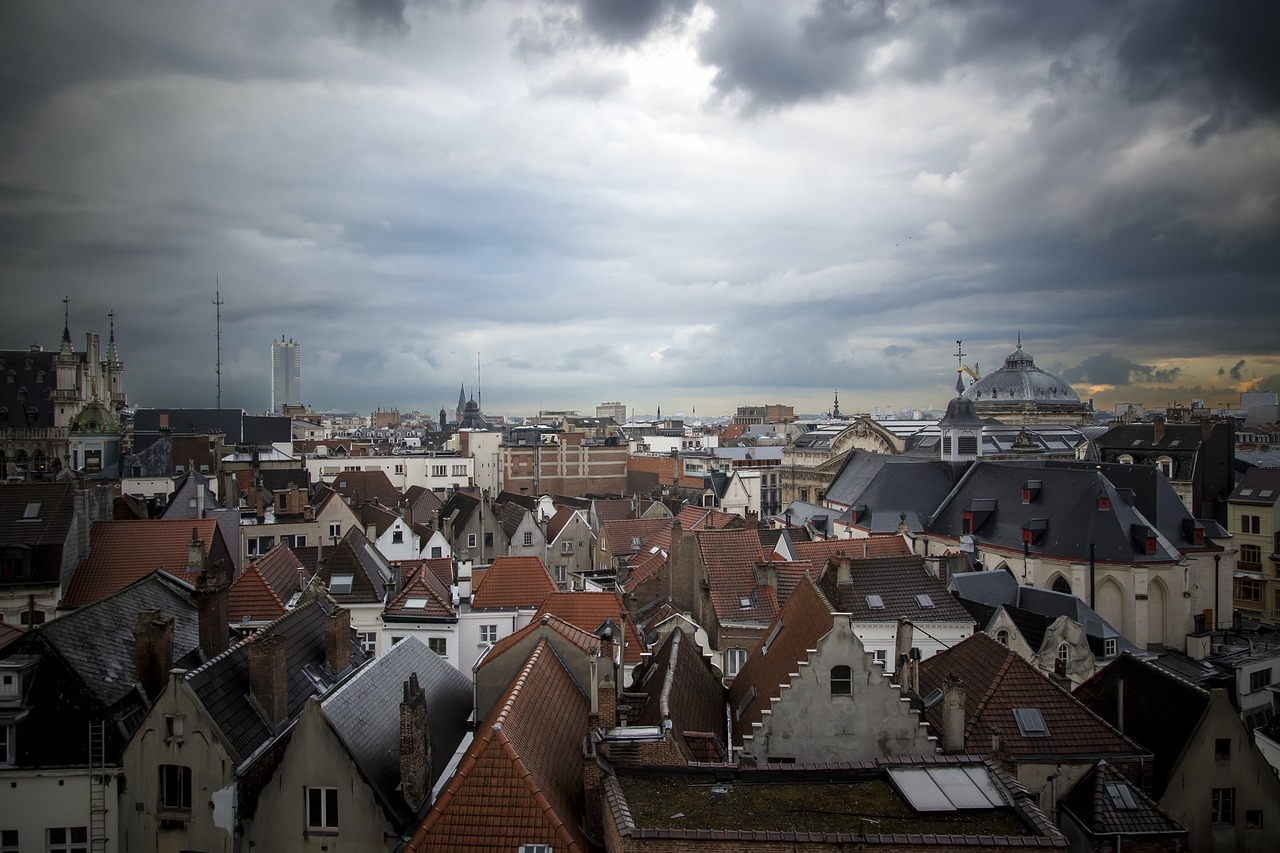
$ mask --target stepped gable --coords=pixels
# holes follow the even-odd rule
[[[448,784],[405,849],[406,853],[429,851],[469,851],[518,850],[523,844],[544,844],[557,851],[588,851],[594,849],[582,830],[583,773],[582,740],[586,732],[590,701],[561,663],[546,640],[540,641],[493,710],[476,730],[475,737]]]
[[[226,559],[230,565],[229,555],[218,532],[216,519],[174,520],[147,520],[105,521],[95,522],[91,527],[89,556],[80,560],[60,606],[69,608],[83,606],[110,596],[155,570],[159,569],[193,585],[200,571],[189,571],[189,546],[194,531],[204,545],[204,560]]]
[[[965,683],[965,748],[976,755],[990,752],[994,730],[999,729],[1001,749],[1017,760],[1140,755],[1144,749],[1118,732],[1102,718],[1053,683],[1021,657],[986,634],[979,633],[920,663],[920,691],[923,696],[943,687],[946,677],[957,674]],[[1038,709],[1048,729],[1048,735],[1025,734],[1020,727],[1014,709]],[[926,710],[925,717],[936,732],[942,732],[942,702]]]
[[[539,557],[527,556],[501,556],[496,558],[487,570],[472,596],[472,609],[510,609],[539,607],[549,595],[558,589],[554,579]]]

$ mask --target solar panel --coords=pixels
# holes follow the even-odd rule
[[[1007,804],[984,767],[973,765],[962,767],[929,767],[895,768],[889,770],[891,782],[913,810],[921,812],[935,812],[998,808]]]

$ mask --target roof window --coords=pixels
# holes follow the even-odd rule
[[[354,578],[354,574],[334,574],[331,578],[329,586],[329,592],[335,594],[347,594],[351,592]]]
[[[1051,735],[1041,711],[1037,708],[1014,708],[1013,713],[1020,732],[1025,737],[1047,737]]]
[[[1104,783],[1104,788],[1113,807],[1119,810],[1133,810],[1139,808],[1128,786],[1122,783],[1109,781]]]
[[[931,608],[935,606],[933,601],[930,595],[921,593],[915,596],[918,605],[925,608]]]
[[[411,597],[406,599],[405,607],[411,609],[425,609],[429,600],[424,597]]]
[[[21,521],[35,521],[39,520],[40,511],[42,506],[41,502],[29,502],[25,506]]]
[[[866,597],[866,601],[869,608],[874,609],[885,609],[885,604],[881,595],[877,594],[868,594]]]

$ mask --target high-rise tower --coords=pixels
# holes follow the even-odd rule
[[[276,412],[282,411],[284,406],[301,406],[301,367],[300,345],[290,339],[286,341],[282,335],[281,341],[273,341],[271,350],[272,382],[271,411]]]

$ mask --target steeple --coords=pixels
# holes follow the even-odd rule
[[[69,355],[73,353],[71,338],[69,328],[69,295],[65,295],[63,300],[64,306],[64,329],[61,344],[60,354]]]
[[[832,419],[839,419],[841,416],[839,408],[838,394],[838,390],[834,392],[834,400],[831,415]]]

